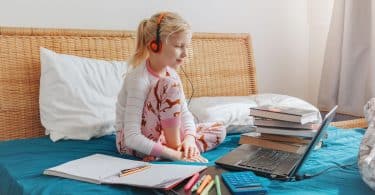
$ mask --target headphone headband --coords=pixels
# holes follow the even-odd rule
[[[156,39],[158,45],[160,42],[160,25],[165,15],[165,13],[161,13],[158,18],[157,22],[157,26]]]
[[[161,25],[160,24],[165,15],[165,13],[161,13],[158,18],[157,23],[157,25]]]
[[[160,40],[160,25],[165,15],[165,13],[161,13],[158,17],[157,22],[156,36],[155,40],[151,42],[150,46],[152,51],[157,52],[159,52],[162,46],[162,44]]]

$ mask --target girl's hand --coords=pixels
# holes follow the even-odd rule
[[[142,161],[147,162],[149,162],[157,160],[158,159],[154,156],[149,155],[144,157],[143,157]]]
[[[198,149],[195,141],[195,137],[193,135],[187,134],[189,135],[186,135],[182,143],[178,146],[177,151],[183,151],[183,156],[181,157],[191,159],[194,157],[200,156],[200,154],[199,149]]]
[[[175,150],[164,145],[162,153],[162,157],[167,159],[174,160],[184,161],[191,162],[199,162],[206,163],[209,161],[200,155],[197,155],[190,158],[188,158],[184,157],[184,152]],[[149,159],[145,159],[143,160],[147,160]]]
[[[207,159],[200,155],[196,155],[198,156],[195,156],[191,158],[185,158],[181,159],[184,161],[191,162],[196,162],[207,163],[208,161]]]

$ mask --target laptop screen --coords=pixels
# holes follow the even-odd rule
[[[317,132],[310,143],[303,156],[297,164],[297,165],[291,174],[291,176],[293,176],[297,173],[299,169],[307,158],[311,152],[315,145],[319,143],[322,137],[325,133],[329,124],[335,116],[336,110],[338,106],[337,105],[331,109],[326,115],[319,128]]]

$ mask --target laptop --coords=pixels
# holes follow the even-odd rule
[[[240,146],[233,150],[229,153],[216,161],[215,163],[226,168],[238,170],[250,170],[254,172],[258,175],[264,176],[273,179],[285,180],[287,181],[295,178],[295,174],[296,174],[315,146],[320,140],[325,133],[328,126],[334,117],[336,112],[337,105],[331,109],[322,122],[314,137],[313,137],[306,150],[301,154],[294,153],[260,147],[248,144],[244,144]]]

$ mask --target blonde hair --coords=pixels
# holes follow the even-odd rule
[[[135,67],[137,66],[149,57],[148,45],[147,44],[156,39],[157,25],[158,20],[161,14],[164,15],[160,23],[160,41],[163,42],[163,40],[168,41],[169,36],[175,33],[189,31],[191,30],[190,25],[180,16],[176,13],[170,12],[159,12],[161,13],[154,14],[151,18],[142,20],[139,25],[137,30],[136,45],[135,51],[133,55],[132,55],[127,63]]]

